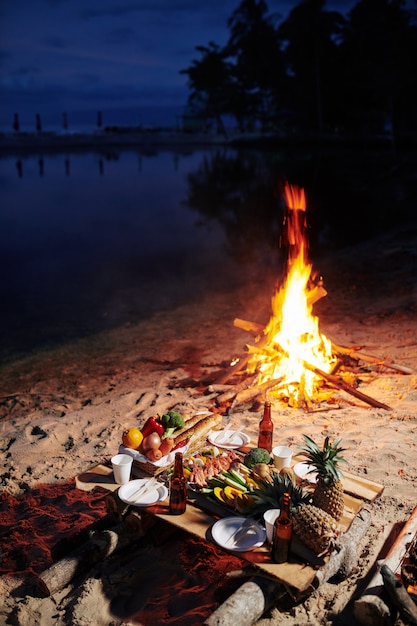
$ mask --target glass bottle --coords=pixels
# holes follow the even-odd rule
[[[270,454],[272,452],[273,442],[273,437],[274,425],[271,418],[271,401],[266,401],[264,405],[264,409],[263,416],[259,424],[258,444],[258,448],[262,448],[267,450]]]
[[[271,559],[276,563],[283,563],[288,561],[289,551],[293,528],[293,523],[291,519],[290,506],[291,499],[290,494],[286,492],[283,495],[281,506],[280,514],[276,519],[274,524]]]
[[[179,515],[184,513],[186,509],[186,493],[187,485],[183,470],[183,456],[181,452],[176,452],[175,457],[174,468],[170,483],[169,510],[172,515]]]

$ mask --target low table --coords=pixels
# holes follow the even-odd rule
[[[141,515],[147,516],[151,515],[164,521],[205,541],[215,543],[211,535],[211,529],[216,520],[229,515],[233,515],[233,510],[228,512],[227,508],[202,496],[190,493],[188,500],[186,512],[179,516],[170,515],[167,500],[145,508],[137,508]],[[264,545],[256,549],[245,552],[232,552],[258,569],[265,574],[276,579],[293,590],[295,595],[301,595],[309,589],[314,588],[318,567],[298,562],[290,562],[279,564],[272,562],[268,547]],[[365,501],[374,501],[383,491],[383,486],[369,480],[345,473],[342,481],[345,494],[345,507],[342,519],[339,523],[344,533],[349,529],[353,521],[363,507]],[[98,465],[76,477],[76,487],[82,490],[89,491],[97,487],[104,488],[111,492],[116,492],[120,486],[114,483],[112,467],[104,465]],[[134,467],[133,474],[136,478],[150,477]],[[296,457],[294,463],[298,462]]]

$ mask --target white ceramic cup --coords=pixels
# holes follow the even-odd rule
[[[111,460],[115,482],[122,485],[129,482],[133,460],[132,456],[125,454],[118,454],[113,456]]]
[[[290,467],[293,452],[292,449],[286,446],[278,446],[273,448],[272,453],[273,458],[275,467],[279,470],[285,467]]]
[[[263,516],[265,524],[267,540],[270,545],[272,543],[274,523],[276,519],[280,513],[280,509],[268,509]]]

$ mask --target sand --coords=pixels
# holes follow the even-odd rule
[[[155,314],[151,319],[10,362],[2,367],[0,387],[2,490],[0,501],[1,544],[0,623],[27,625],[181,624],[200,625],[234,589],[225,573],[241,567],[241,559],[182,532],[139,544],[126,555],[110,558],[52,597],[40,598],[33,577],[52,564],[51,548],[60,540],[70,537],[106,514],[104,489],[87,493],[76,489],[74,477],[97,463],[106,463],[118,449],[124,428],[140,424],[146,416],[176,406],[192,412],[214,406],[199,388],[175,386],[187,376],[199,377],[226,364],[232,356],[242,354],[248,335],[232,325],[235,317],[265,323],[270,315],[271,275],[267,272],[263,280],[248,279],[248,284],[231,292],[215,292],[172,311]],[[275,443],[299,447],[304,433],[320,441],[326,436],[342,438],[349,472],[383,484],[384,492],[375,502],[365,504],[372,517],[371,527],[358,550],[358,565],[345,581],[325,583],[305,601],[292,607],[274,607],[258,621],[260,625],[295,625],[356,624],[352,602],[362,592],[393,528],[406,521],[416,505],[417,451],[417,224],[411,224],[349,249],[327,251],[316,261],[329,295],[314,306],[323,333],[338,345],[353,346],[381,358],[381,364],[361,363],[355,377],[362,392],[390,406],[389,410],[374,408],[342,391],[333,391],[326,410],[307,412],[274,401]],[[255,443],[260,412],[243,408],[229,414],[229,424],[247,432]],[[413,370],[406,375],[382,364],[393,361]]]

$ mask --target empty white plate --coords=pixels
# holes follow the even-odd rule
[[[213,445],[227,449],[236,449],[246,445],[250,442],[250,437],[246,434],[242,432],[238,431],[228,430],[223,430],[219,431],[212,431],[208,436],[208,441]]]
[[[214,524],[211,530],[212,536],[216,543],[225,549],[242,552],[253,550],[258,547],[262,546],[266,539],[266,529],[261,525],[256,523],[249,528],[242,537],[239,538],[237,542],[231,539],[235,532],[241,528],[247,518],[243,517],[233,516],[221,519]]]
[[[317,479],[317,474],[315,470],[314,466],[308,464],[304,462],[300,462],[295,464],[293,468],[294,472],[299,479],[305,480],[311,483],[316,483]]]
[[[167,498],[168,494],[168,490],[166,486],[162,484],[158,485],[154,488],[140,496],[136,497],[135,494],[149,479],[136,479],[120,487],[118,491],[118,494],[120,498],[124,503],[135,506],[142,507],[150,506],[158,502]]]

